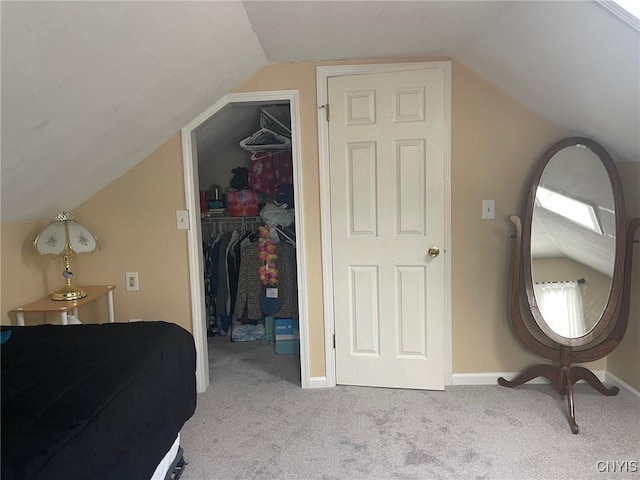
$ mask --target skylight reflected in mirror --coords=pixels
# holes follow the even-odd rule
[[[585,228],[602,235],[602,230],[595,211],[592,205],[586,203],[538,185],[536,192],[536,200],[541,207],[565,218]]]

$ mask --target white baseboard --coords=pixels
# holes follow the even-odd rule
[[[452,385],[496,385],[498,377],[503,377],[508,380],[511,380],[517,376],[520,372],[489,372],[487,373],[462,373],[458,374],[454,373],[452,376]],[[541,384],[550,383],[549,380],[544,377],[538,377],[526,383],[530,384]],[[605,377],[605,371],[592,371],[600,381],[604,381]]]
[[[307,388],[311,389],[318,388],[328,388],[335,385],[329,385],[328,380],[326,376],[321,376],[323,377],[311,377],[309,380],[309,384]]]
[[[488,373],[470,373],[452,374],[452,380],[450,385],[496,385],[498,377],[503,377],[508,380],[515,378],[520,372],[490,372]],[[614,385],[627,390],[640,398],[640,392],[629,385],[611,373],[603,371],[593,371],[597,378],[608,386]],[[323,376],[321,377],[311,377],[307,388],[311,389],[318,388],[328,388],[336,385],[329,385],[327,377]],[[545,384],[550,383],[549,380],[543,377],[538,377],[526,383],[530,384]]]
[[[605,379],[608,385],[613,385],[617,386],[622,389],[623,388],[627,390],[639,398],[640,398],[640,392],[629,385],[610,372],[606,372]]]

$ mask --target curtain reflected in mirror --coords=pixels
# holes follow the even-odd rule
[[[578,281],[567,281],[563,282],[543,282],[534,284],[534,290],[540,311],[548,325],[557,333],[565,337],[574,338],[580,336],[583,332],[587,331],[586,321],[583,309],[582,293]]]

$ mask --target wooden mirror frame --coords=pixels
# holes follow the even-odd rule
[[[558,363],[558,365],[541,364],[528,367],[511,382],[500,376],[497,383],[506,387],[515,387],[541,376],[547,378],[561,394],[567,396],[570,429],[575,435],[579,430],[575,419],[573,385],[580,380],[584,380],[606,396],[617,395],[618,387],[607,388],[589,369],[570,365],[574,363],[591,362],[602,358],[615,349],[624,336],[628,324],[633,245],[635,232],[640,226],[640,218],[633,219],[626,229],[622,188],[614,162],[604,148],[592,139],[581,137],[570,137],[557,142],[548,149],[537,164],[525,206],[524,224],[516,214],[508,218],[516,228],[516,241],[511,283],[510,306],[511,320],[515,335],[525,347],[539,356]],[[616,227],[616,251],[613,277],[607,304],[594,328],[581,337],[571,338],[561,336],[552,331],[543,320],[535,300],[531,270],[531,229],[536,190],[545,168],[553,156],[563,148],[580,144],[593,151],[601,160],[608,174],[614,195]],[[521,299],[525,294],[529,302],[528,321],[532,328],[537,327],[550,341],[551,345],[541,342],[528,326],[522,311]],[[524,276],[524,291],[521,282],[521,276]]]

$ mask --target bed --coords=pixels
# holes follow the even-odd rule
[[[182,460],[182,450],[179,446],[179,431],[194,412],[196,403],[195,368],[195,347],[191,334],[177,325],[164,322],[137,322],[93,325],[45,325],[26,327],[2,327],[4,337],[10,329],[10,337],[1,347],[1,476],[3,480],[144,480],[154,478],[176,478],[171,471]]]

